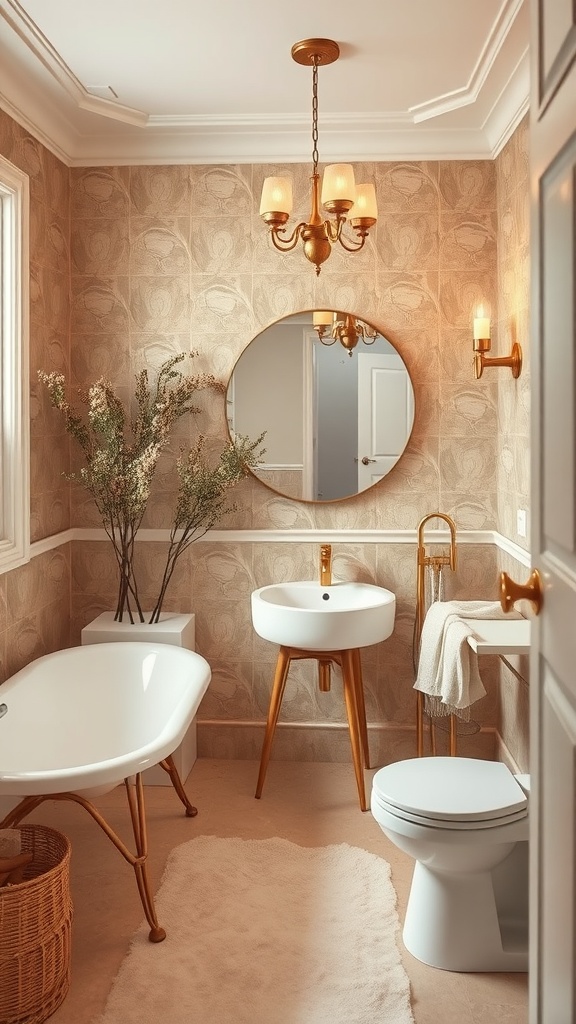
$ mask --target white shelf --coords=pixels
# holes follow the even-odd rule
[[[528,654],[530,647],[530,622],[527,618],[506,620],[502,619],[484,620],[466,619],[467,624],[473,628],[476,635],[472,635],[467,638],[469,645],[479,655],[494,654],[498,655],[517,654]]]

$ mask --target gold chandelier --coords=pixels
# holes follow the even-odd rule
[[[351,358],[354,349],[361,339],[365,345],[373,345],[377,337],[377,331],[365,322],[356,318],[351,314],[325,310],[314,310],[313,315],[313,327],[322,343],[328,346],[334,344],[337,340],[346,349]]]
[[[312,132],[312,158],[313,162],[311,211],[309,221],[298,223],[289,237],[284,237],[287,222],[292,211],[292,184],[289,177],[267,177],[264,182],[259,213],[269,228],[274,246],[280,251],[291,251],[302,239],[305,257],[316,266],[316,275],[331,253],[333,243],[338,243],[349,253],[362,249],[370,229],[377,221],[377,210],[374,184],[355,184],[354,173],[351,164],[333,164],[325,168],[320,197],[318,163],[318,66],[336,62],[340,52],[337,42],[326,39],[307,39],[292,45],[291,56],[297,63],[313,67]],[[347,219],[356,233],[356,239],[345,238],[342,228]],[[336,219],[323,219],[319,211],[320,203],[326,212]]]

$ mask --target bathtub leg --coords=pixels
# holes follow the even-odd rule
[[[198,811],[196,807],[191,804],[184,789],[180,776],[173,759],[172,754],[158,763],[169,775],[173,786],[179,798],[183,804],[186,810],[186,816],[193,817],[197,815]]]
[[[25,797],[8,814],[0,823],[0,829],[14,826],[46,800],[70,800],[84,807],[109,838],[127,862],[131,864],[134,870],[139,893],[146,918],[150,927],[149,938],[151,942],[161,942],[166,936],[166,931],[159,925],[156,915],[154,903],[150,890],[146,863],[148,847],[143,787],[140,773],[132,784],[126,778],[125,785],[136,847],[136,855],[130,851],[92,803],[80,794],[72,793],[59,793]]]
[[[162,942],[166,936],[165,930],[158,925],[153,898],[150,891],[146,862],[148,850],[147,845],[147,835],[143,788],[141,774],[135,775],[135,782],[133,786],[129,779],[125,779],[125,784],[137,853],[137,857],[131,859],[141,900],[146,918],[150,926],[149,938],[150,942]]]
[[[43,801],[44,797],[36,797],[30,796],[22,799],[5,817],[0,823],[0,829],[15,827],[25,816],[35,810]]]

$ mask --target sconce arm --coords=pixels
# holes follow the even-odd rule
[[[522,367],[522,351],[519,344],[515,342],[512,347],[511,353],[507,356],[497,357],[492,357],[488,356],[482,351],[476,351],[474,354],[474,373],[476,379],[481,379],[485,367],[493,367],[502,366],[511,368],[513,378],[517,379],[520,375]]]

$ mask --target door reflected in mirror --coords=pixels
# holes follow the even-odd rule
[[[257,335],[242,353],[235,366],[227,390],[227,416],[229,433],[255,437],[265,430],[265,461],[252,471],[262,482],[284,496],[304,501],[332,501],[349,497],[369,488],[389,472],[402,455],[410,437],[414,418],[414,392],[407,368],[395,347],[368,322],[355,314],[322,310],[310,311],[283,318]]]

